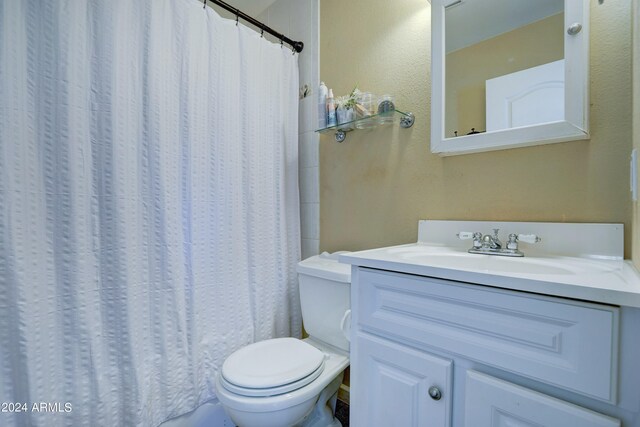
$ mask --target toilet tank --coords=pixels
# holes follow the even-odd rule
[[[338,263],[337,259],[339,252],[332,254],[325,253],[308,258],[298,263],[297,267],[301,305],[304,327],[309,336],[317,341],[326,343],[349,352],[349,342],[344,335],[341,325],[346,313],[350,308],[350,297],[351,265]],[[346,328],[349,328],[350,316],[345,319]]]

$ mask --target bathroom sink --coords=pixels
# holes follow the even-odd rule
[[[425,220],[419,222],[418,242],[409,244],[364,250],[340,255],[340,262],[359,268],[372,269],[440,279],[452,283],[458,282],[533,293],[615,305],[640,307],[640,275],[631,261],[624,259],[622,224],[571,224],[498,222]],[[509,231],[502,233],[503,243],[511,232],[525,231],[524,240],[517,234],[524,257],[511,257],[502,255],[469,253],[472,242],[465,230],[489,230],[501,228]]]
[[[478,255],[443,247],[413,246],[414,247],[395,248],[395,256],[406,261],[435,267],[460,270],[487,272],[501,274],[548,275],[578,275],[603,273],[615,270],[616,266],[606,262],[598,262],[598,260],[587,260],[578,258],[562,257],[532,257],[516,258],[491,255]]]

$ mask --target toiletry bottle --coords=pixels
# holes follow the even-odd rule
[[[327,103],[328,91],[327,87],[324,82],[321,82],[318,93],[318,129],[322,129],[327,127]]]
[[[337,119],[336,114],[335,103],[332,89],[329,89],[327,101],[327,126],[333,126],[337,125]]]

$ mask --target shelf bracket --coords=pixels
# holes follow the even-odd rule
[[[400,126],[403,128],[408,128],[412,127],[415,121],[415,116],[410,112],[405,115],[406,116],[401,117],[400,122]]]
[[[346,140],[346,132],[342,130],[338,130],[335,134],[335,138],[336,142],[341,143]]]

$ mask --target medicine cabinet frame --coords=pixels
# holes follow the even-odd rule
[[[432,55],[431,152],[446,156],[554,143],[574,140],[589,139],[589,0],[564,0],[564,49],[565,71],[565,120],[514,128],[454,137],[445,137],[445,73],[446,61],[445,34],[445,7],[459,0],[431,0],[432,10]],[[581,26],[576,34],[577,24]]]

